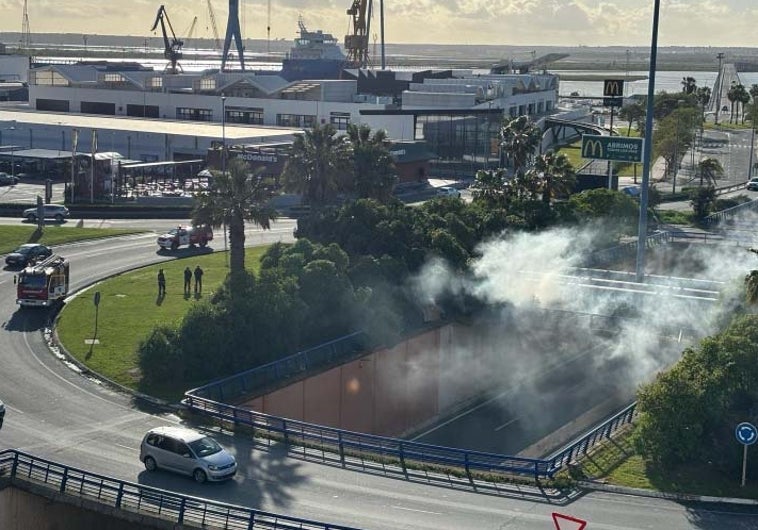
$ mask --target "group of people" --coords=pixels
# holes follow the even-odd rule
[[[184,278],[184,295],[191,295],[191,284],[194,276],[194,294],[197,295],[202,293],[202,279],[204,272],[202,268],[198,264],[193,272],[188,265],[183,272]],[[161,297],[165,296],[166,292],[166,277],[163,269],[159,269],[158,274],[158,296]]]

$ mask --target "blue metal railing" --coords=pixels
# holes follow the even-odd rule
[[[577,457],[585,455],[591,449],[600,443],[611,438],[612,434],[624,426],[631,423],[636,416],[636,402],[627,407],[567,446],[557,452],[548,458],[549,468],[553,473],[577,459]]]
[[[620,428],[633,420],[635,408],[633,404],[577,440],[559,454],[546,460],[459,449],[355,432],[262,413],[225,403],[221,400],[254,395],[254,390],[303,373],[309,369],[338,361],[356,353],[361,344],[365,344],[366,338],[361,331],[266,365],[225,378],[186,392],[182,403],[192,411],[225,421],[276,437],[289,445],[307,447],[319,452],[337,455],[343,466],[350,467],[355,462],[367,459],[398,465],[404,475],[417,466],[430,465],[463,470],[470,478],[471,471],[498,474],[529,476],[535,479],[549,478],[572,460],[608,438]]]
[[[752,200],[718,212],[711,214],[704,219],[704,225],[708,227],[715,225],[724,220],[729,219],[746,211],[750,211],[758,209],[758,200]]]
[[[284,358],[213,382],[207,385],[191,390],[187,393],[197,397],[202,397],[217,401],[229,402],[241,397],[248,397],[255,391],[262,392],[274,385],[315,369],[326,367],[344,361],[357,353],[363,352],[370,346],[368,337],[365,333],[359,331]]]
[[[74,468],[14,450],[0,451],[0,474],[10,478],[12,483],[16,481],[32,482],[44,485],[57,493],[92,499],[117,509],[138,513],[196,527],[231,530],[359,530],[355,528],[303,519],[206,500],[165,491],[160,489],[124,481]]]
[[[459,468],[469,472],[473,470],[493,473],[527,475],[537,478],[549,476],[548,464],[545,460],[492,453],[472,451],[420,443],[395,438],[359,433],[261,413],[211,400],[186,393],[183,403],[193,411],[248,427],[255,431],[277,436],[288,444],[305,446],[319,451],[337,454],[344,465],[349,466],[351,459],[368,457],[383,460],[390,460],[406,473],[416,465],[423,464]]]

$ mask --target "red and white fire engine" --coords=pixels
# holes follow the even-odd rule
[[[28,266],[14,278],[17,288],[17,303],[23,307],[49,307],[61,302],[68,295],[69,285],[69,261],[63,257],[55,254],[46,259]]]

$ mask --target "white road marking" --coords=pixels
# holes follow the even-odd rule
[[[497,432],[510,425],[516,422],[517,420],[518,422],[520,418],[515,418],[495,428],[494,431]]]
[[[443,513],[424,510],[408,508],[400,506],[391,506],[392,508],[400,510],[413,512],[420,513],[438,515],[444,515],[442,514]]]

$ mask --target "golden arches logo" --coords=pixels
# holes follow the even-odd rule
[[[604,154],[604,148],[603,143],[599,140],[586,139],[584,142],[582,152],[582,156],[586,158],[602,158]]]
[[[612,97],[621,96],[623,95],[622,82],[615,80],[606,80],[604,87],[604,95]]]

